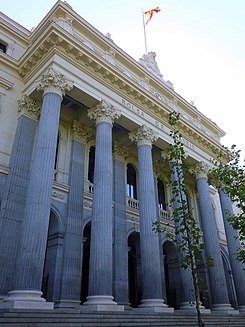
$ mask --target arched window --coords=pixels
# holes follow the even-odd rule
[[[94,181],[94,173],[95,157],[95,146],[91,146],[90,149],[89,153],[89,157],[88,174],[88,179],[92,184]]]
[[[136,176],[136,172],[134,168],[131,164],[127,164],[127,196],[134,199],[137,199],[137,185]]]
[[[166,210],[166,206],[165,189],[164,184],[162,180],[158,178],[157,181],[158,198],[159,208],[163,210]]]

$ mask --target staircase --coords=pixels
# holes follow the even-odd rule
[[[181,313],[169,314],[147,313],[131,311],[121,312],[106,312],[102,313],[94,312],[88,313],[68,310],[64,311],[56,309],[52,311],[16,310],[10,310],[7,312],[0,312],[0,326],[3,327],[71,327],[123,327],[139,327],[150,326],[155,327],[159,326],[164,327],[198,327],[197,316],[179,314]],[[245,327],[245,315],[217,315],[211,314],[202,316],[205,323],[205,327]]]

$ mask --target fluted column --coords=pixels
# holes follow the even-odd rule
[[[129,135],[131,141],[136,143],[138,148],[138,162],[139,174],[138,178],[139,190],[140,227],[141,262],[142,272],[142,302],[141,307],[154,309],[156,311],[171,310],[164,303],[162,292],[162,282],[160,261],[159,240],[159,235],[153,231],[153,222],[157,221],[157,215],[156,200],[153,171],[152,158],[152,143],[157,140],[156,134],[149,128],[144,125],[135,132],[131,132]]]
[[[232,311],[231,304],[230,306],[227,287],[224,269],[221,254],[219,242],[212,203],[209,188],[207,176],[208,169],[202,162],[196,167],[195,174],[196,172],[197,188],[198,192],[200,209],[201,219],[201,223],[203,231],[204,241],[205,245],[206,255],[211,257],[214,263],[214,267],[209,267],[208,271],[209,273],[210,288],[212,303],[212,310],[217,311]]]
[[[195,298],[193,278],[192,275],[191,268],[189,267],[185,269],[181,267],[180,268],[181,288],[182,292],[182,296],[180,309],[183,310],[195,310]],[[173,194],[174,200],[173,205],[174,209],[179,209],[182,205],[182,199],[186,204],[187,202],[186,196],[185,194],[181,188],[181,185],[183,181],[181,165],[179,162],[179,167],[173,166],[172,169],[173,173],[172,171],[171,179],[173,183],[178,183],[179,187],[179,195]],[[182,241],[183,235],[181,232],[180,234],[176,235],[177,240],[180,242]],[[179,262],[181,262],[182,257],[182,253],[178,251]],[[177,169],[179,169],[179,173],[178,174]],[[177,224],[176,221],[175,224]]]
[[[126,190],[125,183],[126,179],[125,172],[125,159],[127,155],[127,150],[120,144],[115,142],[114,145],[114,212],[114,230],[113,237],[114,241],[113,252],[113,256],[114,260],[113,264],[114,272],[114,294],[115,300],[118,304],[129,305],[128,282],[128,251],[127,232],[126,209]]]
[[[19,243],[20,234],[27,191],[31,161],[35,137],[37,129],[41,106],[34,100],[23,94],[21,98],[18,102],[18,111],[19,115],[9,164],[9,172],[4,189],[0,215],[0,269],[0,298],[4,298],[8,291],[10,291],[12,278],[14,270]]]
[[[91,131],[87,128],[82,126],[78,121],[74,121],[72,126],[73,134],[69,179],[69,183],[70,189],[68,197],[68,205],[66,226],[66,231],[64,241],[63,264],[61,287],[60,300],[55,303],[55,307],[64,308],[76,308],[80,303],[81,284],[82,276],[82,246],[83,240],[82,236],[83,214],[84,173],[85,157],[85,144],[91,139],[92,135]]]
[[[241,246],[240,242],[238,238],[238,233],[231,225],[227,220],[227,218],[233,215],[233,210],[231,201],[228,195],[224,191],[220,189],[219,192],[220,199],[223,216],[224,223],[226,235],[228,249],[230,262],[235,286],[238,304],[240,312],[245,312],[245,268],[243,264],[237,260],[237,251],[240,250]]]
[[[61,75],[56,73],[50,68],[47,73],[43,75],[41,80],[37,88],[43,90],[43,103],[31,170],[30,179],[27,195],[23,220],[22,225],[22,229],[19,247],[19,253],[17,257],[15,276],[12,285],[12,291],[8,292],[8,297],[4,299],[5,303],[10,302],[10,306],[19,307],[45,308],[50,309],[54,305],[45,303],[45,299],[41,298],[41,287],[48,231],[54,168],[56,147],[62,94],[72,88],[72,84]]]
[[[97,310],[118,310],[116,304],[113,300],[112,291],[112,233],[113,226],[112,219],[112,126],[114,119],[120,118],[120,112],[111,105],[103,101],[94,108],[88,111],[88,116],[96,121],[96,146],[95,157],[94,180],[94,188],[92,209],[91,232],[90,264],[89,271],[89,294],[84,305]]]

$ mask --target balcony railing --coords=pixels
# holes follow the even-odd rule
[[[170,212],[162,209],[158,210],[160,211],[160,219],[163,220],[161,219],[165,220],[168,219],[166,220],[170,220]]]
[[[134,209],[139,210],[139,201],[135,199],[128,197],[126,197],[127,205],[129,207]]]

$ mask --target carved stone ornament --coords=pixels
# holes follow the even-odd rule
[[[129,139],[133,142],[137,144],[137,146],[144,145],[149,145],[151,146],[158,138],[157,134],[150,128],[145,125],[143,125],[136,131],[130,132],[129,135]]]
[[[73,28],[72,24],[73,20],[72,18],[66,15],[64,18],[64,16],[54,17],[53,16],[52,21],[59,25],[60,26],[64,29],[71,34],[73,34]]]
[[[102,100],[96,107],[89,110],[88,111],[88,116],[91,120],[92,119],[96,120],[96,124],[98,124],[100,122],[107,122],[111,124],[113,124],[114,120],[119,118],[121,116],[121,112],[117,109],[115,109],[112,105],[107,103],[106,101]]]
[[[70,91],[73,87],[73,82],[65,77],[61,74],[54,71],[52,67],[49,67],[47,73],[43,74],[41,79],[38,83],[37,90],[43,90],[44,94],[50,92],[55,93],[61,96],[62,97],[66,92]]]
[[[148,53],[143,55],[139,60],[139,63],[146,69],[153,74],[159,78],[162,78],[162,74],[161,74],[157,63],[155,59],[156,55],[156,53],[154,52],[148,52]]]
[[[113,148],[114,158],[119,160],[124,161],[129,155],[127,148],[116,141],[115,141],[113,145]]]
[[[38,103],[33,99],[32,99],[25,94],[22,94],[22,96],[20,100],[19,99],[17,103],[18,105],[18,112],[19,116],[24,115],[36,120],[39,120],[40,115],[41,111],[41,105]]]
[[[199,178],[203,178],[203,177],[207,178],[207,174],[209,173],[211,167],[207,164],[203,162],[200,162],[194,166],[192,170],[192,173],[195,174],[197,179]]]
[[[72,128],[73,134],[73,138],[83,143],[84,143],[88,142],[94,138],[95,138],[95,136],[92,129],[91,128],[82,126],[79,121],[75,120],[74,119]]]

